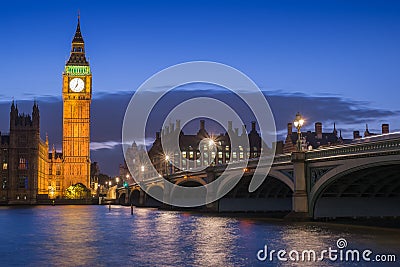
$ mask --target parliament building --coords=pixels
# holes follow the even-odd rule
[[[73,196],[73,186],[80,185],[81,188],[90,188],[90,109],[92,93],[92,76],[89,64],[85,55],[85,46],[80,27],[80,21],[78,16],[78,22],[71,49],[70,57],[66,64],[62,75],[63,123],[62,153],[58,153],[53,146],[50,152],[48,136],[44,142],[40,137],[40,114],[38,105],[35,100],[31,114],[20,114],[17,105],[12,101],[10,113],[10,134],[0,134],[0,175],[1,180],[0,195],[0,203],[7,204],[36,204],[38,199],[71,198],[81,198],[86,196],[81,191]]]

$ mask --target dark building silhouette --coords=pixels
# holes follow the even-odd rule
[[[322,123],[317,121],[315,124],[315,130],[313,133],[312,131],[302,132],[301,135],[302,140],[301,141],[303,150],[315,149],[319,147],[326,146],[337,145],[352,142],[348,139],[343,139],[340,132],[338,137],[338,131],[336,130],[336,126],[334,123],[334,128],[332,132],[323,132]],[[288,153],[296,151],[296,144],[298,139],[298,135],[297,130],[293,131],[292,123],[288,123],[288,128],[287,135],[283,149],[283,153]]]
[[[46,164],[48,153],[48,144],[40,140],[40,128],[39,124],[40,118],[39,109],[37,103],[35,102],[32,109],[32,114],[20,114],[17,107],[13,102],[11,106],[10,115],[10,130],[9,134],[0,134],[1,138],[0,161],[1,159],[1,176],[2,182],[0,190],[0,201],[4,203],[13,204],[25,203],[30,204],[36,203],[39,184],[44,180],[46,173]]]
[[[153,165],[160,174],[170,174],[180,170],[188,170],[200,167],[208,166],[211,164],[222,164],[227,163],[232,160],[235,161],[247,158],[258,158],[261,153],[262,141],[260,136],[256,129],[256,123],[252,122],[251,132],[247,133],[246,126],[242,125],[242,130],[240,134],[238,128],[233,129],[231,120],[228,123],[228,128],[226,133],[214,136],[207,132],[205,125],[205,120],[200,120],[200,126],[197,134],[191,135],[185,134],[180,127],[180,121],[176,120],[176,125],[172,124],[164,128],[161,132],[156,132],[156,138],[148,153]],[[181,156],[179,151],[164,151],[161,142],[161,137],[165,138],[165,142],[169,142],[169,138],[173,138],[179,135],[179,147],[182,152]],[[235,147],[231,147],[231,143],[239,144]],[[246,145],[247,141],[249,145]],[[266,145],[262,147],[266,148]]]

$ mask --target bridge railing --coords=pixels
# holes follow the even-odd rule
[[[306,160],[312,159],[327,158],[345,156],[356,154],[367,154],[383,152],[392,151],[394,150],[399,151],[400,149],[400,138],[396,138],[396,139],[376,141],[372,142],[360,143],[351,144],[322,148],[306,152]]]

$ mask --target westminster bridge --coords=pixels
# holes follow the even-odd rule
[[[258,159],[250,159],[242,177],[229,193],[222,198],[200,208],[221,212],[288,212],[290,216],[320,218],[353,217],[400,216],[400,134],[388,134],[390,135],[362,139],[351,144],[321,148],[308,151],[285,154],[275,156],[267,177],[258,189],[250,193],[248,189],[256,167],[258,163]],[[198,172],[181,171],[164,177],[157,176],[140,183],[150,195],[162,195],[164,199],[174,198],[174,189],[167,186],[165,179],[176,185],[193,187],[205,185],[215,180],[225,169],[227,165],[217,165]],[[145,193],[137,183],[127,188],[120,188],[117,193],[121,204],[148,207],[159,207],[165,205]],[[218,192],[205,192],[206,196]],[[221,188],[225,186],[230,184],[221,184]]]

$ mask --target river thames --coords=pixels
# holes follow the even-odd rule
[[[319,251],[330,248],[337,249],[337,240],[343,237],[347,242],[347,248],[362,250],[369,249],[375,254],[396,254],[397,263],[378,264],[381,266],[397,266],[400,253],[400,230],[369,227],[338,225],[319,223],[292,223],[277,221],[230,217],[148,209],[135,209],[132,216],[129,207],[113,206],[109,212],[108,206],[37,206],[35,207],[0,207],[0,257],[2,266],[136,266],[318,266],[365,266],[367,262],[350,262],[325,260],[318,262],[281,262],[275,257],[272,262],[257,260],[257,253],[267,245],[269,250],[314,250]]]

